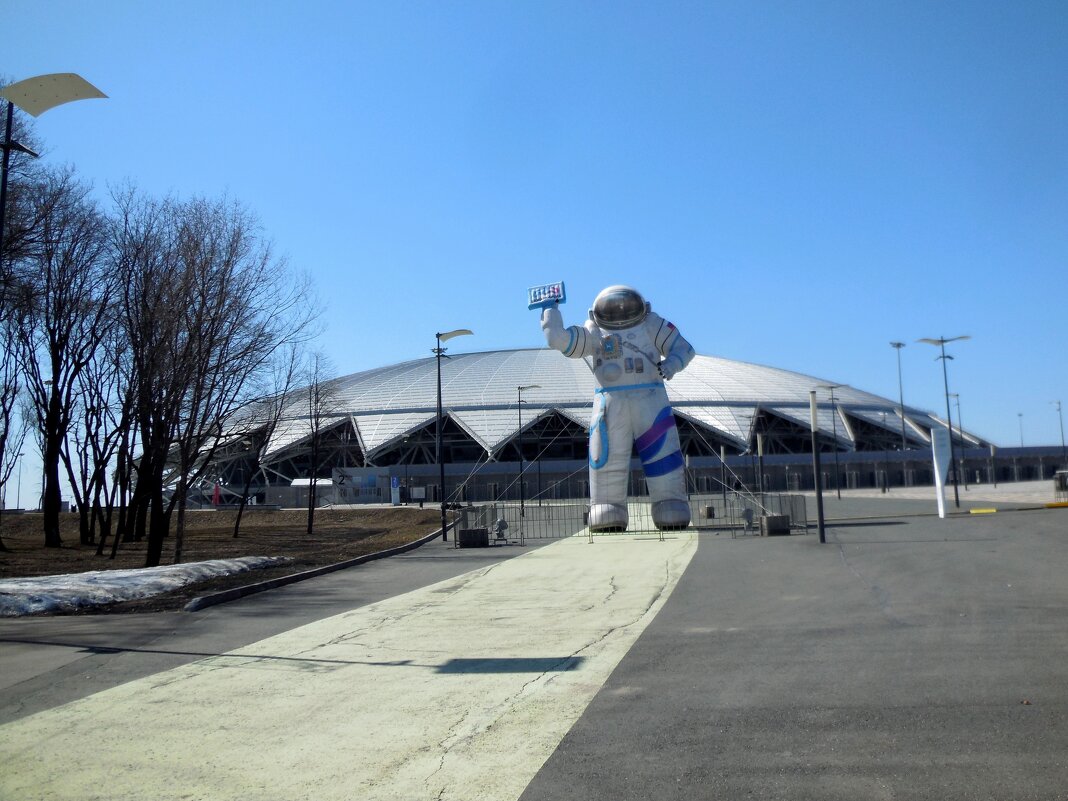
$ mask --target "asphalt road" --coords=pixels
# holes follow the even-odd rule
[[[1014,511],[936,519],[908,501],[851,499],[850,519],[832,522],[825,546],[813,534],[771,538],[684,534],[671,538],[574,538],[542,547],[458,551],[438,545],[195,613],[0,620],[0,798],[135,798],[604,799],[1068,799],[1068,510]]]
[[[654,624],[647,629],[527,789],[522,800],[679,798],[692,799],[1066,799],[1068,788],[1068,509],[940,519],[930,517],[846,522],[830,526],[826,546],[813,537],[733,540],[703,538],[694,560]]]

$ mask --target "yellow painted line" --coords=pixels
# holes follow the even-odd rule
[[[349,801],[368,798],[377,801],[511,801],[517,799],[669,596],[696,551],[697,537],[680,531],[661,543],[619,536],[608,546],[576,537],[545,546],[520,557],[285,632],[240,649],[163,672],[0,726],[0,798],[84,801],[211,799],[215,801]],[[105,748],[85,747],[103,736]]]
[[[971,514],[992,514],[998,511],[996,508],[977,508],[969,510]]]
[[[1068,500],[1063,502],[1051,502],[1045,504],[1045,508],[1068,508]]]

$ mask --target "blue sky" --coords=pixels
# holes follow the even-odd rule
[[[915,339],[970,334],[972,340],[951,346],[950,391],[960,393],[964,425],[1005,447],[1026,444],[1060,444],[1055,400],[1068,401],[1068,7],[1062,2],[339,2],[7,2],[1,71],[10,81],[50,72],[78,72],[110,96],[50,110],[35,122],[51,163],[71,163],[101,191],[126,179],[155,194],[233,196],[256,213],[280,254],[312,275],[327,306],[322,346],[342,374],[429,355],[435,331],[468,326],[477,335],[451,343],[457,351],[544,346],[536,316],[524,306],[527,286],[562,279],[568,284],[567,322],[581,322],[596,291],[614,282],[633,284],[704,353],[791,369],[896,399],[899,379],[891,340],[901,340],[906,403],[945,410],[938,351]]]

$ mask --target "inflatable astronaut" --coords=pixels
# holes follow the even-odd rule
[[[628,524],[627,481],[633,444],[643,465],[652,506],[653,520],[658,529],[686,528],[690,520],[680,442],[664,383],[688,365],[695,352],[674,326],[652,311],[650,306],[635,289],[625,286],[610,286],[597,295],[585,326],[564,327],[557,304],[543,309],[541,324],[549,346],[572,358],[591,358],[597,388],[590,430],[589,452],[591,496],[589,524],[592,531],[625,530]]]

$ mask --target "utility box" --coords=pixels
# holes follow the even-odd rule
[[[489,533],[487,528],[474,528],[470,529],[460,529],[458,543],[460,548],[464,548],[489,547]]]
[[[781,536],[790,534],[789,515],[762,515],[760,518],[760,526],[761,536]]]
[[[1054,484],[1055,498],[1057,502],[1063,502],[1068,501],[1068,470],[1058,470],[1054,476]]]

